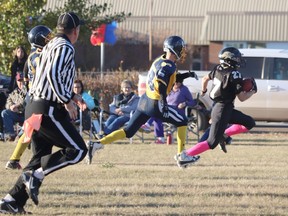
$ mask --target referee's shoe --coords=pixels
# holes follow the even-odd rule
[[[39,189],[42,183],[42,181],[34,176],[32,171],[27,171],[22,173],[22,178],[23,182],[25,185],[30,198],[31,198],[35,205],[38,205],[39,201],[38,199]]]
[[[0,202],[0,213],[7,214],[33,214],[30,212],[26,212],[24,208],[17,205],[16,202],[17,201],[9,201],[2,199]]]

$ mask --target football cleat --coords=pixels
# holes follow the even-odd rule
[[[3,199],[0,202],[0,213],[7,214],[33,214],[30,212],[25,211],[23,207],[17,206],[16,202],[14,201],[7,201]]]
[[[229,137],[228,137],[225,133],[221,139],[220,138],[219,145],[220,149],[225,153],[227,153],[227,151],[226,147],[227,141]]]
[[[105,147],[98,141],[94,142],[90,141],[87,141],[86,146],[87,144],[88,152],[86,158],[87,164],[91,164],[92,163],[93,155],[94,155],[96,151],[103,149]]]
[[[185,151],[182,151],[181,153],[174,156],[174,158],[177,162],[178,167],[183,168],[185,168],[192,164],[196,162],[200,159],[200,156],[196,155],[198,156],[193,156],[187,155]]]
[[[39,189],[42,183],[42,181],[34,176],[32,171],[27,171],[22,173],[22,179],[24,184],[25,184],[27,192],[28,192],[30,198],[31,198],[35,205],[38,205],[39,201],[38,199]]]
[[[6,164],[5,169],[13,169],[11,170],[18,169],[22,169],[21,165],[20,165],[19,161],[13,160],[9,160]]]
[[[227,153],[226,145],[225,140],[221,141],[220,140],[219,145],[220,149],[225,153]]]

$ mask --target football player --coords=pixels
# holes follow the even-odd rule
[[[25,86],[30,86],[38,64],[39,60],[39,56],[42,50],[42,49],[51,38],[51,35],[52,31],[47,27],[42,25],[38,25],[31,29],[29,33],[28,34],[28,40],[31,46],[31,51],[30,55],[29,55],[24,67],[24,81],[25,81],[27,85]],[[19,162],[21,157],[21,156],[27,147],[28,147],[29,143],[23,143],[25,135],[23,134],[22,134],[18,141],[16,146],[9,160],[6,164],[6,169],[20,169],[22,168]]]
[[[126,127],[113,132],[96,142],[91,142],[88,148],[88,152],[87,156],[88,164],[90,164],[94,153],[96,150],[101,149],[103,144],[108,144],[120,139],[126,138],[131,138],[146,121],[151,117],[155,117],[165,122],[173,123],[177,128],[177,133],[178,153],[180,153],[184,148],[186,138],[187,120],[186,116],[180,113],[174,108],[167,104],[166,98],[176,80],[177,68],[176,63],[181,63],[185,61],[186,53],[186,45],[183,39],[178,36],[170,36],[164,41],[163,50],[165,53],[156,59],[153,63],[148,72],[148,77],[146,83],[146,92],[141,97],[137,108]],[[196,76],[194,72],[188,72],[183,74],[177,74],[183,78],[191,76],[192,77]],[[184,160],[195,161],[199,159],[199,156],[185,156],[188,158],[181,158]]]
[[[211,126],[208,139],[197,144],[187,150],[182,151],[180,155],[176,155],[178,166],[184,167],[195,162],[193,161],[182,160],[183,157],[188,156],[195,156],[208,150],[213,149],[217,146],[219,142],[223,145],[223,142],[227,136],[230,136],[241,133],[246,132],[255,126],[255,122],[253,118],[235,109],[234,108],[234,101],[236,97],[242,102],[248,99],[257,92],[257,87],[255,81],[251,90],[252,91],[245,92],[242,88],[242,83],[243,79],[241,74],[238,70],[243,64],[244,60],[242,59],[242,55],[239,50],[233,47],[228,47],[221,50],[219,53],[220,64],[215,67],[209,74],[203,77],[202,82],[202,96],[207,92],[208,81],[213,80],[213,85],[209,95],[214,102],[214,104],[211,115]],[[228,123],[232,125],[226,129]]]

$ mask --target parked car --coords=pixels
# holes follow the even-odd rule
[[[244,77],[255,77],[258,89],[257,94],[253,95],[252,98],[244,102],[235,101],[235,105],[238,109],[251,116],[257,121],[280,122],[288,122],[288,73],[288,50],[270,49],[239,49],[246,61],[246,67],[240,69],[240,71]]]
[[[11,78],[10,76],[7,76],[1,73],[0,74],[0,92],[3,92],[7,95],[10,82]]]

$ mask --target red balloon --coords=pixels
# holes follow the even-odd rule
[[[94,46],[98,46],[105,41],[105,36],[106,26],[107,25],[103,24],[98,28],[97,27],[94,31],[93,29],[90,39],[91,44]]]

